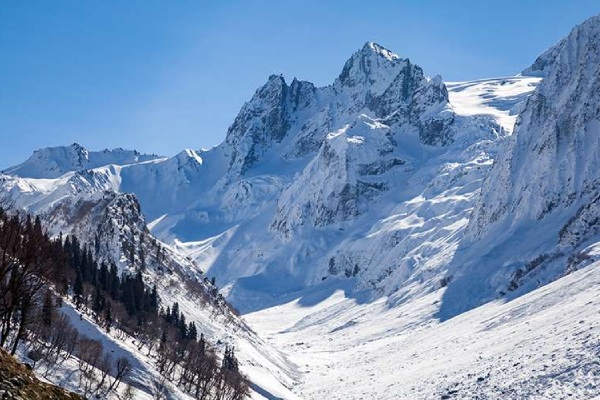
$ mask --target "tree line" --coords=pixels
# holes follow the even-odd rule
[[[128,335],[137,339],[140,352],[145,346],[148,355],[155,355],[158,370],[162,376],[198,399],[236,400],[245,398],[249,392],[247,380],[239,371],[233,348],[226,347],[220,362],[215,347],[208,343],[194,322],[188,322],[177,302],[163,310],[156,286],[150,287],[143,280],[142,268],[136,267],[135,272],[120,274],[116,264],[96,261],[91,248],[72,235],[52,238],[44,231],[39,218],[0,209],[0,345],[14,355],[20,344],[26,343],[32,359],[44,362],[48,369],[74,355],[79,359],[81,381],[79,386],[88,394],[117,389],[120,382],[126,378],[132,367],[127,358],[113,360],[103,351],[101,343],[81,336],[60,309],[63,299],[70,298],[79,310],[93,316],[97,324],[122,340]]]

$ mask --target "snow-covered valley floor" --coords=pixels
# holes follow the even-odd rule
[[[493,302],[443,322],[434,317],[444,290],[393,308],[388,307],[385,298],[371,304],[358,304],[339,290],[320,303],[306,308],[299,299],[244,316],[253,327],[276,346],[284,350],[298,366],[302,376],[294,392],[302,399],[525,399],[583,399],[600,398],[600,261],[510,302]]]

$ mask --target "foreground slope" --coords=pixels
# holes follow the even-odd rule
[[[139,203],[134,195],[116,192],[109,189],[95,187],[90,177],[102,176],[102,169],[69,173],[55,180],[5,176],[3,182],[7,192],[14,195],[15,206],[23,208],[40,216],[52,236],[73,234],[92,249],[94,258],[100,261],[116,264],[120,273],[131,274],[142,271],[143,280],[149,287],[156,286],[163,310],[177,302],[188,320],[196,324],[200,333],[212,343],[217,343],[217,350],[222,352],[225,346],[236,347],[241,370],[248,374],[255,390],[264,395],[288,396],[295,374],[295,367],[280,353],[262,340],[243,320],[223,298],[198,266],[175,250],[155,238],[148,229]],[[119,335],[109,334],[89,318],[83,319],[79,317],[80,312],[67,305],[63,310],[82,334],[101,341],[106,348],[129,359],[135,367],[131,378],[141,399],[152,394],[153,382],[158,376],[154,359],[140,353],[138,346],[123,342]],[[50,379],[77,390],[77,386],[63,376],[68,374],[68,368],[64,368]],[[189,398],[185,394],[171,386],[174,398]]]
[[[0,393],[3,399],[14,399],[19,398],[35,400],[37,399],[58,400],[82,400],[84,398],[61,388],[40,381],[25,365],[21,364],[13,357],[8,354],[4,349],[0,348]]]
[[[247,315],[248,321],[277,345],[288,352],[304,373],[296,392],[304,399],[495,399],[502,398],[555,399],[593,399],[600,395],[598,354],[600,350],[600,261],[512,301],[494,301],[441,323],[434,317],[444,294],[442,289],[413,301],[392,308],[384,298],[364,305],[347,298],[341,289],[332,293],[313,293],[321,301],[311,306],[297,300]]]

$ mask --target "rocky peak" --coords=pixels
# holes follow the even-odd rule
[[[380,45],[374,42],[366,42],[361,51],[364,52],[372,52],[389,60],[392,61],[400,59],[400,56],[387,49]]]
[[[339,92],[349,88],[362,91],[368,96],[380,96],[394,80],[405,65],[408,60],[400,58],[399,56],[377,44],[368,41],[360,50],[353,54],[345,64],[340,74],[334,83],[334,88]]]
[[[269,148],[272,142],[280,142],[289,128],[289,114],[286,106],[289,95],[289,87],[282,76],[276,75],[271,75],[266,84],[257,90],[250,101],[245,103],[227,132],[226,143],[232,150],[230,162],[230,170],[242,174],[256,162],[264,151]]]
[[[419,132],[422,142],[429,145],[445,145],[452,141],[448,126],[452,121],[452,115],[439,115],[448,105],[449,100],[447,90],[440,77],[430,79],[426,77],[421,67],[375,43],[369,42],[347,61],[342,72],[334,84],[334,89],[343,97],[349,97],[349,110],[353,113],[369,110],[374,116],[383,120],[391,127],[403,126],[403,129],[415,129]]]
[[[289,99],[292,106],[293,111],[300,111],[308,108],[313,105],[317,102],[316,93],[317,89],[315,87],[313,83],[306,81],[301,81],[295,78],[294,78],[290,86],[290,94]]]

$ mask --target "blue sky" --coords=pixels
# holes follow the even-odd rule
[[[339,73],[346,59],[367,41],[375,41],[422,66],[428,75],[441,74],[445,80],[464,80],[515,74],[533,62],[537,55],[567,34],[574,25],[600,12],[598,0],[407,1],[297,1],[188,1],[116,0],[94,1],[69,0],[43,1],[1,0],[0,6],[0,168],[22,162],[37,148],[78,142],[91,149],[122,147],[171,156],[184,148],[210,147],[222,141],[229,125],[242,105],[271,73],[283,74],[287,80],[297,77],[322,85],[330,84]]]

